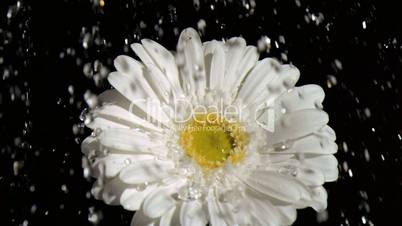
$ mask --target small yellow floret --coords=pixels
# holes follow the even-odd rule
[[[216,113],[210,113],[206,114],[196,114],[193,118],[193,120],[188,123],[180,134],[180,144],[186,153],[195,160],[198,164],[207,169],[210,169],[220,167],[228,160],[235,164],[243,160],[245,155],[245,147],[247,143],[247,135],[244,130],[237,122],[230,122]]]

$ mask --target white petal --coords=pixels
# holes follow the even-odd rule
[[[327,125],[325,126],[318,131],[318,133],[322,136],[327,137],[329,140],[334,141],[336,140],[336,135],[333,129]]]
[[[273,104],[274,100],[288,90],[294,87],[300,76],[300,72],[297,68],[292,65],[284,64],[286,65],[279,65],[279,67],[275,67],[275,72],[276,70],[277,75],[274,79],[267,84],[267,89],[263,90],[264,91],[261,95],[257,95],[254,101],[255,104],[259,104],[264,102],[267,104]]]
[[[266,154],[261,155],[263,161],[261,162],[268,165],[267,170],[275,171],[287,176],[292,176],[297,179],[304,184],[308,186],[318,186],[322,185],[325,181],[324,174],[320,170],[307,166],[303,164],[298,160],[294,159],[294,155],[290,155],[290,159],[288,155]],[[278,156],[284,156],[287,158],[282,158],[282,161]],[[271,160],[272,157],[275,160]],[[281,161],[275,161],[279,159]]]
[[[327,208],[327,197],[328,199],[327,191],[322,187],[316,187],[318,188],[313,188],[312,196],[313,198],[313,203],[311,206],[318,212],[323,210]]]
[[[176,205],[176,201],[168,194],[166,193],[166,189],[156,189],[148,195],[144,202],[143,209],[144,213],[148,216],[152,218],[156,218],[161,216],[165,213],[170,209]]]
[[[135,105],[128,99],[118,91],[115,89],[105,91],[98,96],[98,101],[99,101],[101,105],[116,105],[133,114],[137,117],[142,119],[144,120],[148,120],[147,115],[148,114]]]
[[[110,180],[107,180],[103,186],[102,187],[102,192],[101,196],[105,203],[109,205],[120,205],[120,197],[124,191],[129,187],[126,186],[128,185],[123,182],[117,177]]]
[[[302,163],[305,160],[300,160],[292,159],[285,162],[273,164],[273,168],[276,168],[277,171],[282,174],[286,175],[290,175],[294,177],[304,184],[308,186],[318,186],[322,185],[325,181],[324,174],[318,169],[308,166],[307,165]]]
[[[248,190],[246,194],[246,196],[249,201],[250,205],[250,210],[248,210],[252,213],[259,223],[259,225],[266,226],[275,226],[279,225],[281,217],[276,206],[275,207],[267,197],[257,193],[253,191]]]
[[[324,174],[318,170],[312,168],[308,168],[302,167],[299,171],[297,175],[297,178],[303,183],[309,186],[318,186],[322,185],[325,181]]]
[[[116,105],[130,112],[130,106],[131,102],[119,92],[115,89],[109,89],[111,90],[107,90],[102,93],[98,95],[98,100],[100,104],[107,104]]]
[[[279,201],[282,201],[286,203],[292,203],[300,199],[301,191],[307,189],[299,183],[294,179],[280,174],[276,172],[266,171],[254,171],[245,181],[249,186],[262,193]]]
[[[123,74],[130,76],[135,79],[136,78],[141,76],[143,72],[143,67],[141,63],[130,57],[125,55],[119,55],[119,56],[115,58],[114,63],[116,70]]]
[[[201,202],[197,200],[194,201],[184,202],[181,208],[180,215],[180,219],[181,225],[192,226],[205,226],[208,222],[207,217],[204,211],[203,206]]]
[[[137,55],[146,66],[148,71],[145,76],[149,85],[155,90],[156,94],[161,98],[163,97],[166,102],[168,98],[168,95],[172,92],[176,97],[180,97],[183,93],[180,85],[179,76],[175,60],[171,53],[163,47],[157,43],[153,41],[147,39],[143,39],[142,42],[143,45],[136,43],[132,44],[131,47]]]
[[[132,220],[131,225],[132,226],[157,226],[157,220],[150,218],[147,216],[141,211],[136,211]]]
[[[129,56],[121,55],[114,60],[114,64],[116,68],[120,74],[124,75],[133,82],[132,87],[137,89],[142,92],[140,93],[139,91],[136,97],[139,98],[153,98],[157,99],[159,98],[151,87],[146,80],[147,75],[146,77],[144,74],[144,65]]]
[[[159,180],[165,178],[169,176],[169,171],[174,167],[173,163],[165,161],[153,160],[146,160],[132,164],[121,171],[119,177],[125,182],[131,184],[139,184],[147,182],[151,182]]]
[[[178,205],[174,206],[162,216],[161,215],[160,222],[159,226],[165,226],[180,225],[179,214],[179,210],[178,212],[179,206]]]
[[[310,85],[305,85],[300,87],[296,87],[290,92],[286,93],[279,97],[276,101],[277,108],[286,110],[286,112],[291,112],[300,110],[304,109],[308,109],[321,108],[322,106],[321,104],[325,96],[325,94],[323,90],[320,86],[316,85],[308,84]]]
[[[130,129],[109,129],[101,132],[99,136],[99,140],[102,145],[106,147],[124,151],[127,151],[143,153],[154,153],[149,150],[153,148],[157,148],[161,150],[164,144],[154,139],[151,140],[149,136],[142,132],[136,130]]]
[[[155,185],[149,185],[143,190],[139,190],[136,188],[130,188],[125,190],[122,194],[120,198],[120,202],[123,207],[127,210],[135,211],[139,210],[144,200],[156,187]]]
[[[303,165],[307,168],[315,169],[321,171],[324,175],[326,183],[327,182],[329,182],[337,180],[338,176],[338,167],[337,169],[338,164],[337,159],[332,155],[319,155],[321,156],[316,156],[309,158],[305,158],[302,162]]]
[[[147,114],[135,105],[128,99],[115,89],[105,91],[98,96],[98,100],[101,105],[110,105],[117,106],[127,111],[128,112],[133,114],[137,118],[142,119],[147,122]]]
[[[318,212],[319,212],[326,209],[327,207],[327,198],[328,196],[326,191],[321,185],[320,187],[316,187],[311,189],[310,195],[309,197],[305,197],[305,198],[295,203],[296,208],[304,208],[309,206],[311,207]]]
[[[136,80],[132,77],[118,72],[111,72],[108,77],[109,83],[119,91],[123,95],[132,102],[132,105],[136,106],[154,120],[157,120],[158,122],[166,125],[170,120],[163,111],[158,103],[154,103],[153,108],[150,108],[147,102],[151,100],[152,101],[157,102],[159,98],[154,95],[156,95],[149,86],[149,84],[142,79]]]
[[[293,154],[283,154],[283,155],[264,153],[262,153],[259,155],[260,159],[260,164],[263,165],[268,165],[277,163],[280,164],[289,160],[293,160],[294,156]]]
[[[99,150],[99,143],[98,139],[92,136],[87,136],[89,137],[85,138],[81,145],[81,149],[82,153],[86,155],[87,156],[94,154],[95,152]]]
[[[91,129],[94,130],[98,128],[102,130],[104,130],[116,128],[125,129],[129,129],[129,127],[120,123],[115,122],[108,119],[103,118],[99,117],[97,117],[91,120],[86,126]]]
[[[285,155],[292,154],[302,153],[315,154],[333,154],[337,152],[337,147],[336,143],[323,136],[319,133],[315,133],[292,141],[288,141],[283,143],[279,143],[272,145],[274,147],[274,153],[270,150],[264,150],[267,151],[271,151],[267,153],[278,154],[287,154]]]
[[[281,225],[292,225],[296,219],[297,217],[297,212],[295,208],[296,207],[290,206],[276,206],[277,209],[281,216]]]
[[[131,186],[123,182],[117,177],[109,179],[98,179],[94,185],[91,191],[96,199],[103,200],[106,204],[111,205],[121,205],[126,208],[127,204],[127,195],[133,193],[135,190],[141,197],[141,193],[137,191]],[[143,201],[141,200],[135,200],[130,196],[128,200],[134,205],[139,205],[134,202]]]
[[[256,64],[258,60],[259,56],[259,55],[256,48],[252,46],[247,46],[242,56],[237,69],[236,74],[237,72],[237,77],[233,82],[228,89],[229,92],[233,93],[237,93],[242,82],[250,71]]]
[[[245,51],[246,43],[244,39],[243,38],[239,38],[235,37],[237,38],[232,38],[228,40],[225,44],[225,46],[227,50],[226,58],[225,71],[226,71],[225,76],[225,80],[226,84],[223,86],[224,90],[224,91],[228,92],[232,91],[232,88],[234,84],[237,80],[239,76],[238,74],[240,63],[242,59],[244,51]]]
[[[301,137],[315,132],[324,126],[328,121],[328,115],[323,111],[311,109],[304,110],[293,112],[286,114],[279,120],[275,122],[275,132],[272,133],[268,132],[267,133],[268,144],[273,144]]]
[[[160,187],[156,189],[148,195],[144,201],[142,209],[146,215],[152,218],[156,218],[161,216],[165,214],[166,212],[170,210],[175,206],[176,206],[177,202],[173,196],[174,193],[177,193],[177,190],[184,184],[184,180],[178,180],[169,185],[164,187]]]
[[[221,43],[217,41],[212,41],[205,44],[204,45],[205,49],[204,53],[205,55],[205,59],[207,79],[209,83],[209,88],[214,89],[221,89],[223,84],[225,73],[225,54],[224,49]]]
[[[95,169],[99,164],[101,164],[105,167],[104,176],[109,177],[113,177],[119,174],[119,172],[130,164],[140,161],[154,159],[155,157],[151,155],[145,155],[139,154],[135,155],[129,154],[131,155],[125,154],[109,154],[105,157],[98,159],[94,164]]]
[[[179,38],[177,49],[177,57],[182,58],[178,61],[184,60],[184,67],[180,71],[181,77],[183,80],[183,87],[189,94],[194,92],[200,96],[204,94],[206,86],[206,81],[205,68],[204,57],[201,40],[198,34],[193,28],[188,28],[183,30]]]
[[[210,190],[208,193],[207,201],[209,217],[209,221],[212,226],[228,226],[224,219],[224,217],[219,209],[218,204],[217,206],[217,201],[216,197],[214,193],[214,189],[210,189]]]
[[[144,47],[144,46],[138,43],[133,43],[135,44],[131,44],[131,47],[135,53],[141,60],[144,64],[157,64],[147,52]]]
[[[104,184],[104,180],[101,178],[100,178],[96,180],[92,186],[91,190],[91,194],[96,198],[94,199],[101,200],[102,200],[102,192]]]
[[[148,39],[144,39],[140,42],[142,42],[144,48],[151,58],[152,58],[153,62],[167,78],[176,97],[183,95],[183,92],[180,85],[179,75],[174,56],[171,53],[158,43]]]
[[[245,80],[244,83],[240,89],[238,96],[238,99],[242,100],[245,103],[250,103],[250,104],[254,103],[254,99],[263,92],[266,88],[269,82],[274,79],[277,75],[275,68],[279,67],[279,63],[275,60],[271,58],[266,58],[257,62],[255,66]]]
[[[251,214],[250,208],[250,204],[248,199],[243,200],[239,201],[218,201],[217,203],[220,210],[225,220],[228,225],[255,225],[254,218]],[[237,198],[242,199],[242,196]]]
[[[104,105],[100,107],[93,110],[93,117],[101,117],[105,119],[116,123],[121,124],[126,127],[135,128],[141,127],[142,128],[155,131],[162,131],[162,129],[153,124],[148,121],[143,119],[132,113],[116,105]]]
[[[143,108],[144,103],[139,101],[139,100],[143,100],[151,97],[151,94],[146,92],[135,80],[135,78],[119,72],[111,72],[108,77],[108,80],[110,84],[114,87],[124,96],[128,99],[133,102],[140,107]]]
[[[289,89],[293,88],[295,84],[299,78],[300,74],[299,70],[295,67],[290,65],[282,65],[274,59],[266,58],[263,60],[259,61],[247,77],[243,87],[241,87],[240,92],[238,97],[245,103],[247,103],[250,108],[254,109],[258,109],[259,106],[270,106],[274,104],[274,100],[285,92]],[[264,67],[259,67],[260,63]],[[244,88],[244,93],[242,91]]]

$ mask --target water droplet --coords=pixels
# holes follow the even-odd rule
[[[133,162],[132,161],[130,158],[128,158],[124,160],[124,164],[129,165]]]
[[[33,205],[32,205],[30,210],[31,214],[32,214],[36,213],[37,207],[35,204]]]
[[[203,19],[200,19],[197,24],[197,27],[200,33],[203,34],[205,33],[206,23],[207,22]]]
[[[91,92],[92,91],[87,90],[84,95],[84,98],[87,104],[91,109],[96,107],[98,104],[98,100],[96,95]]]
[[[91,114],[88,114],[85,116],[84,123],[86,125],[90,124],[93,120],[93,118]]]
[[[288,79],[283,81],[283,86],[287,89],[293,88],[294,84],[295,84],[295,80],[293,79]]]
[[[93,71],[92,64],[90,63],[86,63],[83,68],[83,72],[86,77],[90,77],[93,76],[94,72]]]
[[[201,189],[197,186],[193,184],[190,185],[186,186],[185,186],[180,189],[178,193],[178,198],[185,201],[194,200],[196,200],[202,197],[202,189]]]
[[[349,167],[347,162],[345,160],[342,164],[342,167],[344,171],[348,171]]]
[[[95,208],[94,207],[90,207],[89,210],[88,217],[88,221],[95,225],[99,224],[99,223],[102,219],[103,218],[103,214],[99,211],[95,211]]]
[[[79,117],[79,118],[81,121],[85,121],[86,115],[88,114],[88,110],[86,107],[81,113]]]
[[[287,141],[279,143],[278,143],[274,145],[273,144],[274,151],[278,151],[279,152],[284,151],[289,149],[293,146],[293,142]]]
[[[295,177],[297,176],[299,171],[297,167],[290,165],[286,166],[283,166],[278,169],[278,172],[283,175],[289,175]]]
[[[343,69],[342,62],[340,60],[336,59],[335,58],[334,63],[335,67],[339,70],[342,70]]]
[[[193,5],[196,11],[197,9],[197,12],[200,8],[200,0],[193,0]]]
[[[328,75],[327,78],[327,87],[330,88],[336,85],[337,85],[338,82],[337,81],[336,77],[332,75]]]
[[[271,39],[269,37],[265,36],[264,36],[260,38],[257,43],[257,48],[259,52],[269,52],[271,48]]]
[[[370,155],[368,149],[365,149],[364,152],[364,156],[367,162],[370,161]]]
[[[91,38],[92,40],[92,35],[90,33],[86,33],[83,38],[82,43],[83,48],[86,49],[91,45],[92,41]]]
[[[323,211],[318,212],[316,218],[317,216],[317,221],[318,223],[322,223],[328,220],[328,212],[327,210],[323,210]]]
[[[102,149],[102,153],[105,157],[106,156],[109,154],[109,149],[105,148]]]
[[[68,87],[68,91],[72,96],[74,93],[74,86],[70,85]]]
[[[348,175],[351,177],[353,177],[353,173],[351,169],[348,170]]]
[[[143,182],[145,183],[140,184],[135,187],[136,190],[140,192],[143,191],[148,187],[149,183],[147,182]]]
[[[68,192],[68,188],[66,184],[64,184],[61,186],[61,190],[65,193],[67,194]]]
[[[346,142],[342,142],[342,145],[344,152],[348,152],[348,147]]]
[[[100,128],[95,128],[95,131],[94,129],[91,135],[94,137],[97,137],[98,136],[102,133],[102,129]]]
[[[20,170],[22,169],[24,165],[24,161],[14,161],[13,164],[13,171],[15,176],[17,176],[18,175]]]
[[[229,189],[225,191],[221,194],[220,193],[219,200],[221,202],[231,202],[231,203],[240,201],[240,198],[243,197],[242,194],[242,190],[239,188],[232,188],[234,189]]]
[[[273,83],[269,83],[266,87],[267,87],[268,91],[272,93],[279,93],[281,90],[281,86],[279,86]]]

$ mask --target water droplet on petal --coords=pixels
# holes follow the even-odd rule
[[[278,169],[278,172],[283,175],[289,175],[295,177],[298,175],[298,171],[299,171],[297,167],[290,165],[286,166],[283,166]]]
[[[129,158],[128,158],[124,160],[124,162],[126,165],[130,165],[132,162],[133,161]]]
[[[293,146],[293,142],[289,141],[285,141],[285,142],[278,143],[273,146],[274,150],[274,151],[278,151],[279,152],[284,151],[289,149]]]
[[[228,202],[233,203],[233,202],[238,202],[242,196],[242,190],[238,188],[233,188],[235,189],[230,189],[223,192],[219,197],[219,201],[222,202]]]
[[[192,185],[185,186],[180,189],[178,193],[178,198],[184,201],[196,200],[202,197],[202,189],[197,186],[198,185],[190,184]]]
[[[149,183],[147,182],[143,182],[145,183],[140,184],[135,187],[136,190],[140,192],[143,191],[148,187]]]

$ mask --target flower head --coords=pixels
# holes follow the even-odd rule
[[[118,56],[114,62],[117,71],[110,73],[108,80],[114,88],[103,93],[98,98],[99,106],[91,110],[86,125],[95,132],[82,143],[82,150],[88,159],[92,175],[97,179],[92,191],[95,197],[113,205],[121,205],[126,209],[136,211],[131,225],[215,225],[291,225],[296,218],[296,209],[310,207],[318,211],[325,209],[327,205],[327,194],[322,185],[326,182],[337,180],[337,160],[333,155],[337,150],[334,131],[327,125],[328,115],[321,109],[324,96],[323,90],[317,85],[294,86],[300,76],[298,69],[291,65],[284,65],[271,58],[258,60],[259,56],[255,46],[247,46],[243,38],[232,38],[224,42],[214,40],[202,43],[196,31],[190,28],[181,32],[176,53],[172,53],[154,41],[145,39],[131,46],[140,61],[128,56]]]

